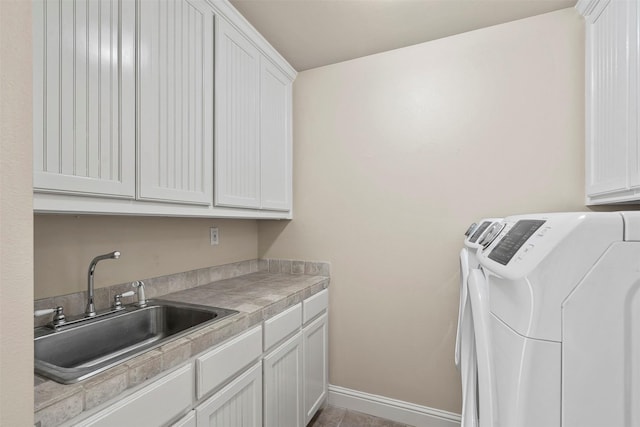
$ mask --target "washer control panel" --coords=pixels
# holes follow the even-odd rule
[[[476,243],[477,240],[492,223],[492,221],[485,221],[483,222],[473,230],[473,233],[469,239],[469,242],[474,243]]]
[[[487,258],[506,266],[519,250],[527,241],[546,221],[544,220],[520,220],[516,222],[494,247],[489,254]],[[534,246],[530,244],[531,248],[526,248],[525,253]]]

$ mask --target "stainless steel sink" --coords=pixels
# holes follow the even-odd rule
[[[35,328],[35,372],[61,383],[70,384],[86,379],[113,366],[151,349],[160,346],[170,339],[185,335],[199,328],[211,324],[238,312],[234,310],[160,300],[149,300],[146,308],[127,306],[122,310],[93,319],[70,324],[57,330],[47,327]]]

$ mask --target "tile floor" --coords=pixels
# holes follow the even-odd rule
[[[317,413],[307,427],[411,427],[404,424],[345,409],[331,406],[328,406]]]

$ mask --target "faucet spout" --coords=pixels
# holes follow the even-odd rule
[[[94,301],[94,272],[98,262],[102,260],[111,259],[118,259],[121,255],[119,251],[115,251],[113,252],[97,256],[91,261],[88,272],[88,289],[87,304],[85,312],[85,317],[94,317],[96,313]]]

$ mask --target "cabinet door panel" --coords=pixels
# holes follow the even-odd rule
[[[328,321],[327,313],[326,313],[303,329],[304,378],[304,397],[305,425],[309,422],[326,398],[328,390]]]
[[[213,37],[214,16],[210,7],[202,0],[140,1],[139,26],[139,182],[139,198],[182,203],[207,204],[212,203],[213,131]]]
[[[635,125],[631,126],[631,120],[636,120],[635,115],[630,111],[632,77],[628,64],[629,58],[627,52],[628,39],[630,14],[628,10],[634,2],[613,2],[607,4],[592,23],[587,23],[587,62],[588,66],[587,109],[587,195],[594,195],[628,189],[628,158],[635,159],[635,151],[630,157],[629,148],[636,145],[635,134],[630,134]]]
[[[261,185],[261,208],[266,209],[287,211],[291,209],[291,167],[292,163],[291,154],[291,82],[289,78],[267,59],[263,57],[261,62],[260,105]]]
[[[260,55],[258,50],[240,33],[230,24],[223,19],[218,19],[216,36],[216,133],[215,156],[216,184],[215,205],[237,207],[256,208],[260,207],[260,184],[259,161],[260,157],[258,116],[259,112],[259,79]]]
[[[259,362],[216,394],[196,408],[197,427],[262,427],[262,364]]]
[[[278,427],[282,426],[295,427],[302,427],[304,422],[302,410],[302,337],[300,333],[275,350],[264,359],[264,383],[265,427]]]
[[[197,383],[197,397],[201,398],[217,388],[243,369],[261,356],[262,352],[262,327],[258,326],[228,341],[206,353],[200,356],[196,360],[196,365],[198,374]]]
[[[299,303],[268,319],[264,323],[264,347],[265,351],[270,350],[272,346],[273,346],[290,335],[299,330],[302,323],[302,304]]]
[[[629,185],[636,188],[640,186],[640,133],[639,129],[640,123],[640,29],[640,6],[637,2],[627,2],[627,6],[629,15],[628,21],[629,31],[629,73],[630,77],[629,88],[629,136],[630,145],[629,152]]]
[[[106,196],[132,198],[135,193],[135,66],[134,61],[135,41],[135,2],[114,0],[92,1],[36,0],[33,9],[34,47],[34,190],[39,191],[67,192]]]

